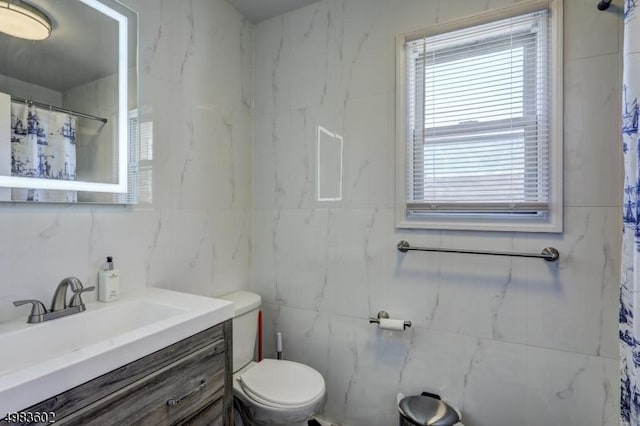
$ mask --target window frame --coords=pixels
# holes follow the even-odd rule
[[[563,185],[562,172],[562,54],[562,0],[536,0],[525,2],[424,29],[398,35],[396,39],[396,192],[396,228],[435,229],[562,233],[562,189]],[[408,41],[535,12],[544,9],[549,11],[550,48],[549,63],[551,96],[549,100],[551,125],[549,136],[549,210],[547,214],[538,216],[503,213],[431,213],[411,214],[408,205],[407,194],[409,190],[407,163],[409,156],[407,138],[408,122],[409,118],[407,108],[408,94],[407,69],[405,45]],[[527,121],[527,112],[523,111],[523,122]]]

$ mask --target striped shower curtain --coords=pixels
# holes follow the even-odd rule
[[[623,210],[623,229],[619,326],[621,365],[621,425],[640,425],[640,244],[640,153],[638,133],[638,100],[640,93],[640,11],[637,7],[640,0],[624,0],[624,32],[622,106],[622,134],[625,174]]]

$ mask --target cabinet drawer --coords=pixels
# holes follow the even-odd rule
[[[81,426],[90,425],[148,425],[152,426],[169,425],[180,422],[206,407],[216,400],[222,401],[225,385],[225,341],[221,339],[196,351],[191,354],[100,400],[56,422],[60,424]]]
[[[165,348],[76,387],[25,409],[20,411],[36,413],[51,412],[55,413],[55,419],[60,420],[132,384],[169,365],[210,344],[224,338],[226,342],[226,348],[230,350],[231,320],[229,320]],[[44,426],[48,423],[9,423],[0,419],[0,426],[17,425]]]

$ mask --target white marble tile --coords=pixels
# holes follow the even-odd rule
[[[620,206],[622,202],[622,171],[621,167],[620,114],[621,97],[618,77],[618,54],[613,54],[570,61],[565,64],[564,155],[564,204],[570,206]]]
[[[274,261],[274,272],[272,284],[275,288],[274,296],[276,301],[287,306],[308,309],[317,311],[321,305],[327,280],[327,267],[328,249],[327,242],[331,212],[323,209],[307,210],[285,210],[277,212],[273,221],[272,245]],[[262,277],[256,279],[262,281]]]
[[[386,310],[394,317],[412,321],[417,326],[430,326],[439,304],[439,293],[443,282],[441,276],[441,264],[444,258],[443,253],[421,252],[412,252],[402,253],[397,250],[397,245],[400,240],[407,240],[414,246],[438,247],[441,243],[441,231],[424,231],[416,232],[397,229],[382,243],[381,253],[388,255],[391,269],[391,276],[383,286],[373,286],[370,290],[371,294],[373,315],[380,310]],[[392,228],[393,222],[386,227]]]
[[[188,40],[182,56],[178,58],[180,62],[180,79],[183,87],[190,92],[198,103],[212,103],[219,106],[231,106],[236,109],[250,101],[248,93],[251,89],[252,77],[245,69],[252,65],[245,51],[251,49],[252,25],[226,1],[195,0],[192,6],[187,6],[185,27],[182,32]]]
[[[620,267],[619,263],[621,234],[620,208],[567,208],[565,212],[565,232],[561,235],[528,235],[527,248],[531,251],[538,251],[547,246],[554,246],[561,254],[558,262],[544,263],[536,259],[527,260],[527,306],[526,310],[527,344],[614,358],[618,357],[617,322],[617,310]]]
[[[432,311],[430,325],[433,329],[512,342],[524,342],[526,333],[526,264],[523,259],[499,256],[489,256],[469,254],[443,254],[440,271],[441,282],[438,297],[438,304]],[[509,252],[525,252],[525,237],[509,233],[451,232],[443,231],[441,247],[474,250],[491,250]]]
[[[247,286],[249,278],[249,243],[250,218],[248,210],[216,209],[212,210],[198,209],[169,209],[162,212],[155,231],[153,244],[151,248],[149,285],[208,296],[218,296]]]
[[[518,0],[495,0],[479,1],[457,0],[404,0],[389,12],[388,20],[390,25],[391,33],[395,35],[419,30],[432,27],[436,25],[441,24],[468,17],[493,9],[509,6]]]
[[[344,172],[343,180],[344,206],[357,208],[364,207],[393,207],[394,172],[393,161],[395,148],[393,127],[393,104],[390,95],[383,94],[377,96],[355,99],[348,103],[344,118]]]
[[[97,272],[89,270],[89,235],[91,224],[91,216],[88,209],[63,208],[47,206],[21,206],[13,207],[6,204],[0,212],[0,233],[4,236],[0,241],[0,268],[3,272],[3,278],[0,290],[0,321],[26,316],[29,311],[26,306],[17,310],[11,303],[16,300],[27,299],[39,299],[48,306],[58,283],[65,277],[76,276],[87,286],[94,285]]]
[[[253,204],[255,208],[276,208],[285,207],[301,197],[297,192],[299,180],[290,178],[300,178],[298,166],[304,164],[307,157],[305,148],[301,152],[291,143],[291,115],[289,111],[272,115],[256,116],[254,122],[253,155],[254,160],[253,173],[254,177],[253,188]],[[305,147],[304,141],[298,146]]]
[[[317,175],[319,167],[317,150],[318,136],[318,125],[334,133],[341,134],[343,128],[338,124],[342,121],[337,112],[327,106],[292,109],[291,114],[290,155],[295,156],[288,162],[286,167],[290,169],[291,177],[290,182],[283,182],[283,186],[286,185],[288,193],[284,204],[289,207],[298,208],[331,207],[332,203],[317,203]]]
[[[153,128],[153,204],[158,207],[215,208],[243,208],[251,205],[251,170],[247,167],[252,157],[252,112],[245,108],[218,107],[200,104],[177,85],[148,77],[142,93],[146,99],[142,108],[145,112],[144,121],[151,121]],[[216,183],[213,191],[212,182]]]
[[[619,424],[619,361],[539,348],[527,347],[526,385],[526,405],[527,426],[535,426],[545,424],[592,426],[611,426]]]
[[[401,372],[399,391],[406,396],[417,395],[424,391],[437,394],[460,410],[465,401],[465,392],[469,381],[474,354],[480,349],[478,339],[470,336],[433,331],[417,326],[412,331],[410,351],[404,367]]]
[[[182,127],[182,143],[172,144],[172,160],[177,166],[174,170],[180,174],[174,178],[174,193],[178,199],[178,206],[182,208],[233,208],[250,206],[251,194],[251,183],[247,168],[251,161],[250,132],[251,121],[249,112],[224,108],[199,106],[191,104],[187,106],[190,110]],[[215,182],[215,191],[210,185]]]
[[[385,210],[371,209],[332,209],[329,216],[327,244],[326,282],[322,291],[322,299],[318,305],[321,312],[329,312],[366,319],[370,316],[375,316],[379,310],[391,308],[379,300],[374,301],[371,295],[377,289],[386,288],[391,276],[391,260],[395,250],[392,245],[388,244],[389,228],[392,223],[392,212],[389,208]],[[392,311],[393,315],[401,312]]]
[[[468,366],[466,377],[463,401],[460,405],[465,423],[470,424],[502,426],[521,425],[525,423],[525,409],[526,405],[525,390],[526,383],[525,364],[526,347],[525,346],[480,339]]]
[[[292,54],[291,50],[290,15],[283,15],[263,22],[255,28],[254,83],[254,109],[256,116],[290,110],[290,100],[291,90],[290,86]]]
[[[251,277],[251,210],[247,208],[241,209],[214,209],[210,214],[209,220],[212,237],[211,281],[198,283],[207,287],[206,295],[219,296],[248,287]],[[210,262],[205,257],[204,262]]]
[[[344,29],[342,36],[341,56],[343,93],[339,100],[345,108],[351,100],[391,92],[395,89],[395,43],[394,34],[389,32],[390,17],[394,15],[393,10],[398,5],[384,0],[357,0],[344,2],[341,6]],[[399,7],[404,9],[405,5]]]
[[[254,176],[253,189],[254,208],[311,208],[318,207],[327,208],[343,205],[342,201],[331,203],[316,201],[317,152],[317,142],[318,126],[344,137],[343,117],[328,106],[317,106],[255,117],[253,153],[254,158],[253,169]],[[343,157],[343,171],[346,167],[346,161]]]
[[[189,41],[185,26],[189,25],[188,17],[192,17],[192,13],[185,8],[185,3],[178,3],[169,1],[137,0],[127,0],[126,4],[139,12],[139,30],[140,76],[146,76],[153,75],[158,78],[175,83],[180,83],[180,74],[181,60]]]
[[[277,302],[276,297],[277,268],[276,259],[279,249],[275,242],[280,224],[280,217],[281,211],[277,210],[255,209],[252,216],[253,221],[252,244],[252,277],[249,287],[254,291],[260,294],[263,299],[263,303],[269,303],[274,304]]]
[[[179,210],[175,209],[162,209],[154,233],[154,237],[149,249],[149,255],[147,268],[149,272],[147,285],[181,291],[186,291],[197,289],[201,281],[205,279],[210,282],[212,270],[213,248],[210,234],[208,212],[200,209]],[[200,292],[205,292],[208,285],[204,285]]]
[[[251,58],[253,27],[245,18],[224,0],[209,1],[201,0],[187,2],[155,1],[142,0],[136,1],[130,0],[131,6],[141,8],[140,29],[140,44],[141,76],[145,77],[150,75],[168,82],[178,84],[198,101],[237,108],[250,102],[249,93],[252,89],[252,77],[245,69],[252,67]]]
[[[90,214],[89,247],[88,251],[90,271],[96,271],[90,275],[90,282],[96,283],[98,270],[103,266],[106,256],[113,256],[116,266],[120,271],[120,280],[121,288],[125,291],[146,286],[148,282],[147,278],[149,273],[148,266],[160,217],[160,212],[148,209],[131,211],[127,208],[115,207],[106,210],[102,208],[92,208]]]
[[[178,196],[175,191],[185,159],[181,164],[173,158],[176,140],[180,146],[184,143],[190,111],[188,98],[180,88],[178,84],[167,82],[150,76],[145,78],[140,86],[141,110],[141,123],[150,124],[152,129],[153,149],[152,171],[153,175],[152,196],[153,208],[175,208],[178,204]]]
[[[396,395],[401,377],[401,368],[405,361],[409,352],[411,343],[411,332],[405,333],[382,331],[364,320],[334,315],[331,319],[331,332],[329,340],[329,363],[331,367],[328,373],[328,399],[325,411],[326,417],[337,420],[342,424],[362,425],[367,424],[397,424]]]
[[[340,58],[342,20],[328,2],[324,1],[315,3],[309,6],[290,13],[291,21],[291,62],[288,71],[290,77],[291,91],[291,107],[295,109],[313,106],[322,105],[329,100],[328,95],[333,99],[336,94],[329,94],[329,90],[336,91],[341,85],[341,78],[340,67],[336,66]]]

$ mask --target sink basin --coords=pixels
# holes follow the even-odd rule
[[[109,303],[88,303],[84,312],[38,324],[27,324],[22,320],[0,324],[0,347],[5,348],[0,354],[0,413],[19,411],[41,401],[99,376],[231,318],[234,311],[232,302],[155,288],[148,288],[123,295],[120,300]]]

